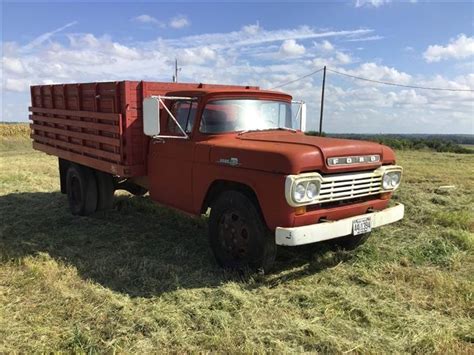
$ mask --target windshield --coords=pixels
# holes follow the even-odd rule
[[[266,100],[250,99],[225,99],[219,100],[211,101],[206,105],[202,115],[200,126],[200,131],[204,133],[214,133],[235,132],[251,130],[260,130],[284,128],[290,128],[299,129],[299,124],[298,120],[292,118],[291,107],[291,103],[287,102]]]

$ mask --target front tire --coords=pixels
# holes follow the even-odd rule
[[[74,164],[70,164],[67,171],[66,181],[69,206],[72,214],[86,216],[95,212],[97,205],[98,197],[96,180],[93,172],[88,168]]]
[[[226,191],[220,195],[212,206],[209,221],[209,233],[211,249],[219,265],[225,268],[242,270],[248,268],[255,270],[269,271],[274,263],[276,255],[276,244],[256,207],[252,201],[242,193],[235,191]]]

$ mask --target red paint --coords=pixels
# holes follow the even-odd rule
[[[56,156],[120,176],[132,178],[145,177],[153,200],[195,215],[200,213],[210,187],[217,181],[229,181],[247,186],[255,193],[264,218],[269,228],[296,226],[316,223],[321,218],[335,220],[365,213],[370,209],[384,209],[389,201],[373,195],[371,200],[328,208],[323,206],[308,208],[308,212],[297,216],[294,209],[286,203],[284,187],[286,175],[312,171],[324,173],[333,173],[376,169],[381,164],[394,164],[395,156],[391,149],[376,143],[308,136],[301,132],[278,131],[214,134],[199,133],[199,121],[204,106],[210,100],[222,98],[254,98],[291,101],[291,96],[278,92],[264,91],[254,87],[122,81],[118,82],[32,86],[31,127],[34,148]],[[189,140],[164,139],[165,144],[150,139],[143,134],[142,109],[142,99],[152,95],[189,96],[198,97],[196,120]],[[380,154],[381,162],[375,164],[329,167],[324,163],[328,157],[332,157],[367,154]],[[219,159],[238,158],[239,165],[234,167],[222,164]],[[163,111],[161,126],[163,131],[167,131],[167,118]]]

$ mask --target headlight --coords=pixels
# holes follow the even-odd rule
[[[293,198],[297,203],[302,202],[305,196],[306,188],[304,184],[302,183],[298,183],[295,187],[293,193]]]
[[[387,171],[383,176],[382,182],[382,186],[384,190],[392,190],[396,189],[399,185],[401,180],[401,171]]]
[[[317,173],[308,173],[295,176],[288,176],[285,184],[286,196],[287,200],[290,205],[295,207],[300,206],[311,204],[316,202],[319,196],[322,177]]]
[[[307,198],[311,199],[311,200],[318,196],[319,194],[320,185],[319,182],[309,182],[307,186],[306,193]]]

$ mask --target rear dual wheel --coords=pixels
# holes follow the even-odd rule
[[[69,205],[72,214],[85,216],[95,212],[97,206],[98,196],[97,183],[93,173],[89,168],[84,167],[74,164],[70,164],[67,173],[66,179],[67,193]]]
[[[95,171],[87,167],[71,163],[68,168],[66,178],[67,195],[70,209],[72,214],[86,216],[95,212],[112,208],[113,201],[114,187],[112,176],[108,174],[99,171]]]

